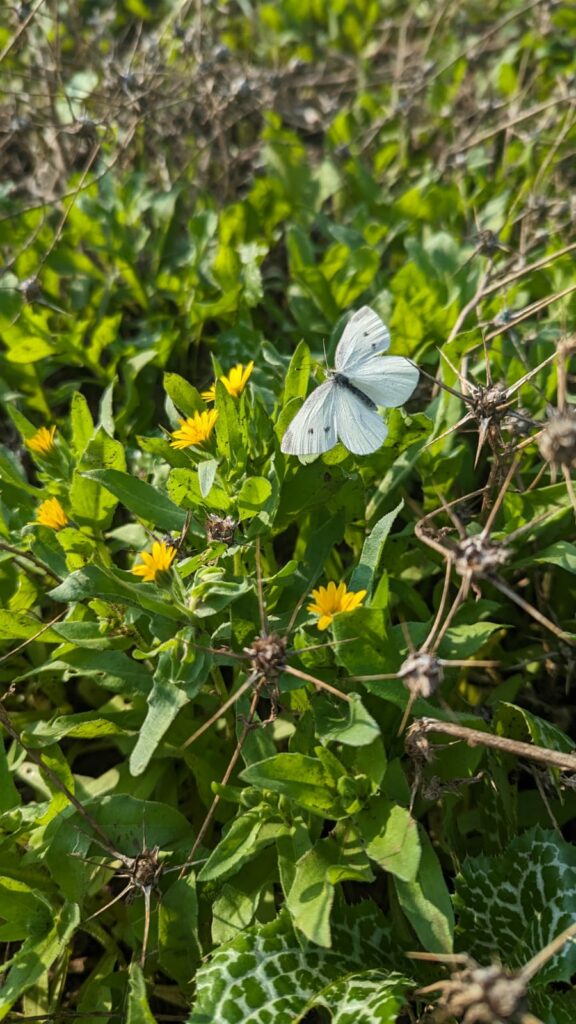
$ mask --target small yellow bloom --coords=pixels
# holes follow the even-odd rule
[[[55,448],[54,438],[56,430],[55,425],[48,428],[42,427],[30,438],[26,440],[26,446],[33,452],[40,455],[49,455]]]
[[[153,543],[151,554],[144,551],[140,553],[143,564],[136,565],[131,569],[132,573],[138,576],[142,576],[145,581],[153,582],[158,575],[169,570],[177,553],[176,548],[162,541]]]
[[[331,580],[326,588],[322,586],[312,591],[312,597],[315,603],[307,606],[309,611],[319,616],[319,620],[317,624],[318,629],[322,631],[328,628],[336,613],[353,611],[361,605],[367,592],[365,589],[358,592],[348,592],[346,584],[341,582],[338,586]]]
[[[180,429],[174,431],[171,435],[173,439],[169,444],[176,449],[184,449],[191,446],[201,444],[209,439],[218,416],[218,412],[214,409],[209,411],[197,412],[192,416],[184,420],[180,420]]]
[[[54,497],[43,501],[36,511],[36,518],[38,523],[53,529],[58,530],[68,525],[69,519],[58,499]]]
[[[219,378],[228,392],[232,397],[237,398],[242,393],[251,374],[255,363],[251,361],[245,366],[240,363],[235,365],[230,371],[228,375],[224,375]],[[215,401],[215,382],[207,390],[202,392],[202,396],[207,402],[211,401]]]

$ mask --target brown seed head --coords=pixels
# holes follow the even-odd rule
[[[230,546],[233,542],[238,524],[232,517],[228,516],[222,518],[212,513],[206,517],[206,528],[207,538],[210,542],[214,541],[224,543]]]
[[[576,412],[571,409],[567,409],[561,412],[554,414],[549,423],[538,439],[538,447],[543,458],[554,465],[559,466],[565,466],[570,469],[576,467]]]
[[[475,415],[481,419],[489,419],[499,415],[500,412],[504,412],[504,408],[507,398],[507,391],[502,385],[491,385],[490,387],[484,388],[478,388],[472,397],[472,405]]]
[[[443,681],[443,668],[436,657],[425,652],[416,652],[405,659],[399,670],[399,675],[404,685],[415,698],[420,697],[426,698],[432,695]]]
[[[251,660],[254,668],[268,681],[273,681],[281,674],[285,667],[286,661],[286,651],[287,639],[274,634],[267,636],[262,636],[255,639],[251,648],[245,648],[244,652]]]
[[[443,990],[440,1005],[447,1014],[458,1018],[464,1024],[500,1024],[513,1018],[522,1008],[522,1004],[526,989],[526,983],[519,977],[507,974],[498,964],[484,968],[472,963],[463,970],[454,973],[451,979],[442,984]]]
[[[454,553],[454,564],[457,572],[462,576],[477,576],[488,575],[506,562],[508,555],[504,547],[481,535],[467,537],[456,545]]]

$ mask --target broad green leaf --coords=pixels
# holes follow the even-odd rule
[[[204,411],[206,407],[204,401],[197,389],[182,377],[175,373],[165,373],[163,379],[164,387],[166,392],[178,410],[180,410],[186,418],[193,416],[195,412]]]
[[[201,882],[211,881],[228,877],[237,873],[244,864],[255,857],[261,850],[270,845],[279,837],[287,833],[289,827],[278,820],[267,820],[258,809],[239,816],[233,821],[225,835],[199,872],[197,879]]]
[[[117,502],[116,497],[87,474],[95,469],[106,468],[124,472],[126,464],[124,448],[120,442],[110,437],[101,427],[88,444],[74,473],[70,493],[70,501],[73,515],[79,523],[102,528],[108,525]]]
[[[94,422],[88,404],[84,395],[76,391],[72,397],[70,409],[71,433],[71,446],[76,455],[79,457],[83,454],[94,434]]]
[[[20,613],[16,614],[7,610],[0,610],[0,640],[19,639],[29,639],[37,635],[40,642],[51,644],[57,643],[61,640],[52,628],[42,630],[42,623],[32,616]]]
[[[365,848],[369,857],[378,863],[380,867],[406,882],[412,882],[417,878],[422,852],[417,823],[406,808],[396,805],[379,797],[375,797],[353,819],[365,843]]]
[[[250,518],[256,515],[262,510],[272,493],[272,485],[266,478],[260,477],[250,477],[244,481],[240,490],[238,497],[238,514],[241,519],[245,519]]]
[[[362,704],[362,700],[358,694],[351,694],[349,702],[339,701],[318,695],[315,699],[313,709],[319,737],[325,742],[337,742],[353,747],[360,747],[370,745],[380,733],[378,725]]]
[[[454,925],[454,917],[449,892],[437,856],[425,831],[420,827],[419,832],[421,848],[421,857],[416,878],[412,881],[405,881],[395,875],[394,880],[399,902],[425,950],[429,952],[450,953],[452,949]]]
[[[331,947],[330,917],[335,893],[334,885],[328,880],[328,869],[338,863],[339,848],[333,840],[327,839],[321,841],[303,856],[296,866],[294,880],[286,899],[286,904],[290,912],[293,923],[305,936],[308,940],[320,946]]]
[[[216,422],[216,437],[218,453],[235,469],[242,469],[245,464],[247,454],[245,445],[243,441],[240,421],[238,401],[230,395],[222,382],[219,379],[216,383],[216,400],[215,407],[218,412],[218,418]]]
[[[195,508],[206,509],[218,513],[228,514],[233,508],[233,503],[231,497],[224,488],[216,479],[208,495],[204,497],[201,491],[197,471],[190,469],[176,468],[171,471],[167,483],[167,490],[169,495],[176,503],[184,508]]]
[[[212,941],[216,946],[235,938],[252,924],[261,902],[271,890],[277,880],[277,858],[275,846],[270,846],[263,849],[261,853],[243,865],[242,870],[229,881],[222,885],[213,905],[212,926]],[[285,837],[278,837],[275,845],[282,842]]]
[[[205,461],[201,461],[198,465],[198,481],[201,495],[205,499],[211,491],[219,465],[218,461],[214,459],[210,459]]]
[[[546,565],[555,565],[571,573],[576,573],[576,545],[567,541],[559,541],[542,551],[532,557],[532,561]]]
[[[20,805],[21,801],[21,797],[15,785],[12,774],[9,769],[4,746],[4,742],[0,740],[0,814],[13,807]]]
[[[138,478],[114,469],[101,469],[86,472],[82,475],[89,479],[98,482],[136,516],[152,523],[161,530],[181,530],[185,520],[185,512],[176,505],[164,494],[155,487]]]
[[[64,955],[72,936],[80,921],[79,907],[72,902],[59,909],[55,908],[50,922],[51,926],[42,937],[35,935],[26,938],[16,953],[5,967],[5,979],[0,992],[0,1020],[4,1019],[14,1004],[39,981],[43,974],[49,970],[58,958]]]
[[[147,698],[148,708],[146,718],[140,728],[137,742],[130,756],[129,764],[131,773],[136,776],[141,774],[147,767],[164,735],[181,710],[200,690],[206,674],[204,654],[200,653],[195,658],[183,653],[179,644],[170,649],[162,651],[154,677],[153,687]]]
[[[146,986],[143,974],[141,968],[135,960],[130,964],[129,977],[128,997],[126,1011],[126,1018],[127,1024],[155,1024],[155,1018],[149,1006],[146,990]]]
[[[310,351],[308,346],[304,341],[300,341],[293,354],[286,375],[283,394],[282,407],[286,406],[291,399],[296,398],[304,398],[306,395],[311,363]]]
[[[245,781],[262,789],[270,789],[291,798],[300,806],[318,815],[336,819],[345,816],[334,781],[333,775],[328,772],[320,760],[299,754],[279,754],[274,757],[253,764],[242,772],[241,776]]]
[[[162,895],[158,911],[158,920],[159,962],[165,972],[185,989],[191,983],[195,969],[200,962],[202,953],[198,935],[198,909],[194,875],[188,874],[185,878],[176,880]]]
[[[554,831],[536,827],[512,839],[504,853],[493,857],[469,857],[463,864],[456,881],[455,907],[458,914],[458,944],[483,964],[499,958],[508,968],[516,969],[533,957],[564,929],[576,922],[576,850]],[[534,984],[540,987],[548,982],[567,982],[576,970],[576,946],[571,941],[537,973]]]
[[[118,602],[143,610],[149,611],[173,620],[185,621],[186,617],[184,612],[161,598],[159,590],[153,585],[146,583],[136,584],[122,580],[116,573],[91,565],[71,574],[62,584],[51,590],[49,594],[54,600],[72,603],[97,597],[105,601]]]
[[[390,950],[390,939],[379,913],[369,901],[346,909],[333,916],[331,948],[322,947],[296,936],[287,913],[283,910],[272,923],[250,929],[234,940],[216,951],[211,961],[197,972],[197,996],[189,1024],[238,1024],[238,1006],[243,1006],[242,1024],[265,1024],[302,1019],[315,1005],[329,1006],[331,1013],[341,1012],[337,1024],[394,1024],[408,981],[399,974],[388,973],[384,967]],[[335,998],[342,992],[345,1003],[336,1006]]]
[[[10,346],[6,356],[9,362],[16,364],[29,364],[37,362],[53,355],[57,350],[57,345],[41,337],[28,337],[19,337],[17,344]]]
[[[374,579],[377,572],[385,543],[393,523],[395,519],[404,506],[403,499],[392,511],[381,517],[372,529],[363,546],[359,562],[354,571],[350,580],[349,589],[355,591],[366,590],[370,596],[373,589]]]
[[[554,750],[568,752],[573,751],[576,746],[573,740],[552,723],[532,713],[528,710],[506,702],[498,702],[493,723],[495,732],[513,739],[530,740],[536,745]]]

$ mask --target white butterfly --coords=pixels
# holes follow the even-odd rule
[[[380,317],[368,306],[364,306],[350,317],[338,344],[335,356],[335,370],[328,371],[328,379],[307,398],[284,434],[281,445],[282,452],[300,456],[320,454],[335,446],[339,439],[353,454],[364,455],[377,450],[383,443],[388,433],[386,425],[377,411],[377,406],[394,407],[402,405],[414,391],[419,375],[417,368],[404,357],[381,357],[381,353],[389,348],[390,334]]]

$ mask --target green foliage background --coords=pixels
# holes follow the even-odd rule
[[[431,996],[416,991],[449,976],[440,963],[411,960],[406,952],[465,953],[517,970],[576,918],[573,731],[576,418],[570,406],[573,367],[576,12],[569,2],[294,0],[208,4],[47,0],[44,4],[8,6],[0,26],[1,105],[0,456],[1,725],[0,764],[0,1018],[161,1019],[265,1024],[424,1021]],[[334,350],[349,311],[370,304],[390,326],[393,353],[412,358],[424,372],[408,406],[386,413],[390,436],[379,452],[359,459],[340,446],[308,465],[280,453],[282,433]],[[398,734],[411,694],[397,674],[414,648],[452,663],[435,693],[412,687],[411,717],[427,716],[563,753],[565,770],[435,735],[433,753]],[[574,1021],[575,952],[570,943],[534,977],[527,1003],[548,1024]],[[200,392],[237,363],[256,365],[241,397],[216,386],[217,427],[208,443],[182,451],[170,447],[167,432],[205,406]],[[251,645],[263,629],[287,637],[289,669],[262,695],[249,730]],[[364,605],[320,634],[307,607],[310,589],[331,580],[368,591]],[[155,539],[180,537],[189,528],[170,574],[146,584],[129,571]],[[463,537],[487,537],[507,559],[496,567],[469,561],[460,574]],[[57,496],[70,520],[58,531],[35,522],[38,506]],[[42,457],[26,446],[39,427],[57,425],[55,450]],[[209,514],[238,523],[231,545],[206,536]],[[193,743],[186,741],[214,715],[214,723]]]

